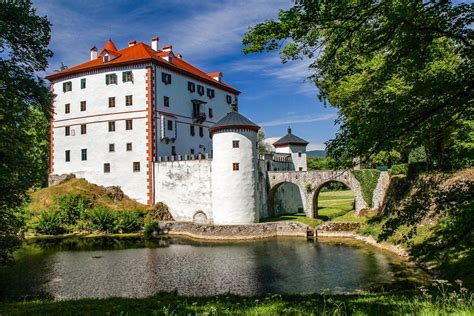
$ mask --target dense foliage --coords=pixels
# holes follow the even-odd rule
[[[14,237],[21,224],[15,217],[14,211],[23,203],[28,189],[35,185],[42,185],[46,182],[48,161],[45,149],[47,143],[49,103],[48,91],[40,80],[34,77],[34,72],[46,70],[47,64],[47,58],[53,54],[47,47],[50,40],[50,25],[46,17],[39,17],[31,6],[30,1],[0,1],[0,8],[0,250],[0,263],[11,260],[10,255],[14,245],[19,241]]]
[[[351,171],[354,176],[358,181],[361,187],[362,196],[370,209],[372,207],[373,197],[373,193],[376,187],[378,180],[380,176],[380,171],[373,169],[365,169],[363,170],[353,170]]]
[[[406,157],[412,149],[422,146],[425,150],[428,166],[438,168],[465,168],[466,146],[458,144],[468,142],[472,155],[472,138],[460,129],[473,117],[472,95],[473,91],[472,70],[474,4],[454,4],[450,1],[383,1],[367,0],[363,1],[299,0],[289,10],[281,10],[277,20],[269,20],[250,29],[243,39],[245,53],[279,50],[284,62],[293,59],[308,58],[312,60],[311,67],[314,71],[311,79],[319,89],[320,97],[338,109],[340,129],[335,138],[328,143],[328,153],[346,166],[352,165],[353,157],[360,157],[359,161],[365,162],[381,152],[392,153],[395,148],[400,154],[400,158]]]

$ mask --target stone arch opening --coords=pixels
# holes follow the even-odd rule
[[[193,222],[199,224],[206,224],[208,223],[208,219],[207,214],[202,211],[197,211],[193,216]]]
[[[355,192],[348,183],[336,180],[330,180],[324,182],[315,188],[312,200],[314,217],[325,220],[329,220],[345,214],[350,211],[355,209]]]
[[[287,181],[281,182],[273,186],[269,192],[268,197],[268,217],[270,217],[288,214],[303,213],[306,209],[306,199],[304,193],[298,184],[291,182]]]

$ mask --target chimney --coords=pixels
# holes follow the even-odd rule
[[[153,37],[151,40],[151,46],[154,51],[158,51],[158,46],[159,38],[157,37]]]
[[[97,59],[97,49],[95,46],[91,48],[90,51],[90,60],[94,60]]]
[[[136,43],[136,41],[134,40],[132,40],[128,42],[128,47],[134,46]]]
[[[164,46],[162,50],[166,52],[172,51],[172,45],[166,45],[168,46]]]
[[[288,134],[291,134],[292,132],[291,128],[289,126],[288,128]]]

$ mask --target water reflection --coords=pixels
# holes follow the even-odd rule
[[[0,295],[4,297],[21,297],[47,293],[58,299],[71,299],[89,297],[103,298],[115,296],[126,297],[145,297],[160,292],[176,292],[183,295],[199,296],[230,293],[244,295],[252,295],[264,293],[293,293],[312,292],[328,289],[335,291],[352,291],[375,284],[390,283],[402,278],[416,276],[419,280],[422,272],[395,257],[358,243],[343,243],[339,241],[307,242],[303,240],[281,238],[247,242],[204,242],[175,238],[163,238],[147,240],[140,238],[70,238],[70,239],[27,242],[17,254],[16,266],[0,269]]]

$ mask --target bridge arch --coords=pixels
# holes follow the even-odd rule
[[[355,193],[353,188],[352,187],[351,183],[347,182],[348,181],[334,180],[328,180],[319,184],[319,186],[314,189],[312,195],[312,199],[313,213],[315,217],[318,217],[319,215],[318,211],[319,207],[319,196],[321,192],[321,190],[329,184],[334,183],[338,183],[342,184],[351,191],[354,196],[353,199],[353,208],[355,208]]]
[[[292,184],[298,187],[303,207],[303,210],[307,210],[306,199],[307,201],[307,199],[303,190],[305,190],[297,183],[295,183],[291,181],[281,181],[283,182],[274,183],[271,187],[269,192],[268,193],[268,200],[267,204],[268,208],[268,215],[269,217],[276,216],[277,211],[275,202],[276,198],[276,194],[281,187],[285,184]]]

